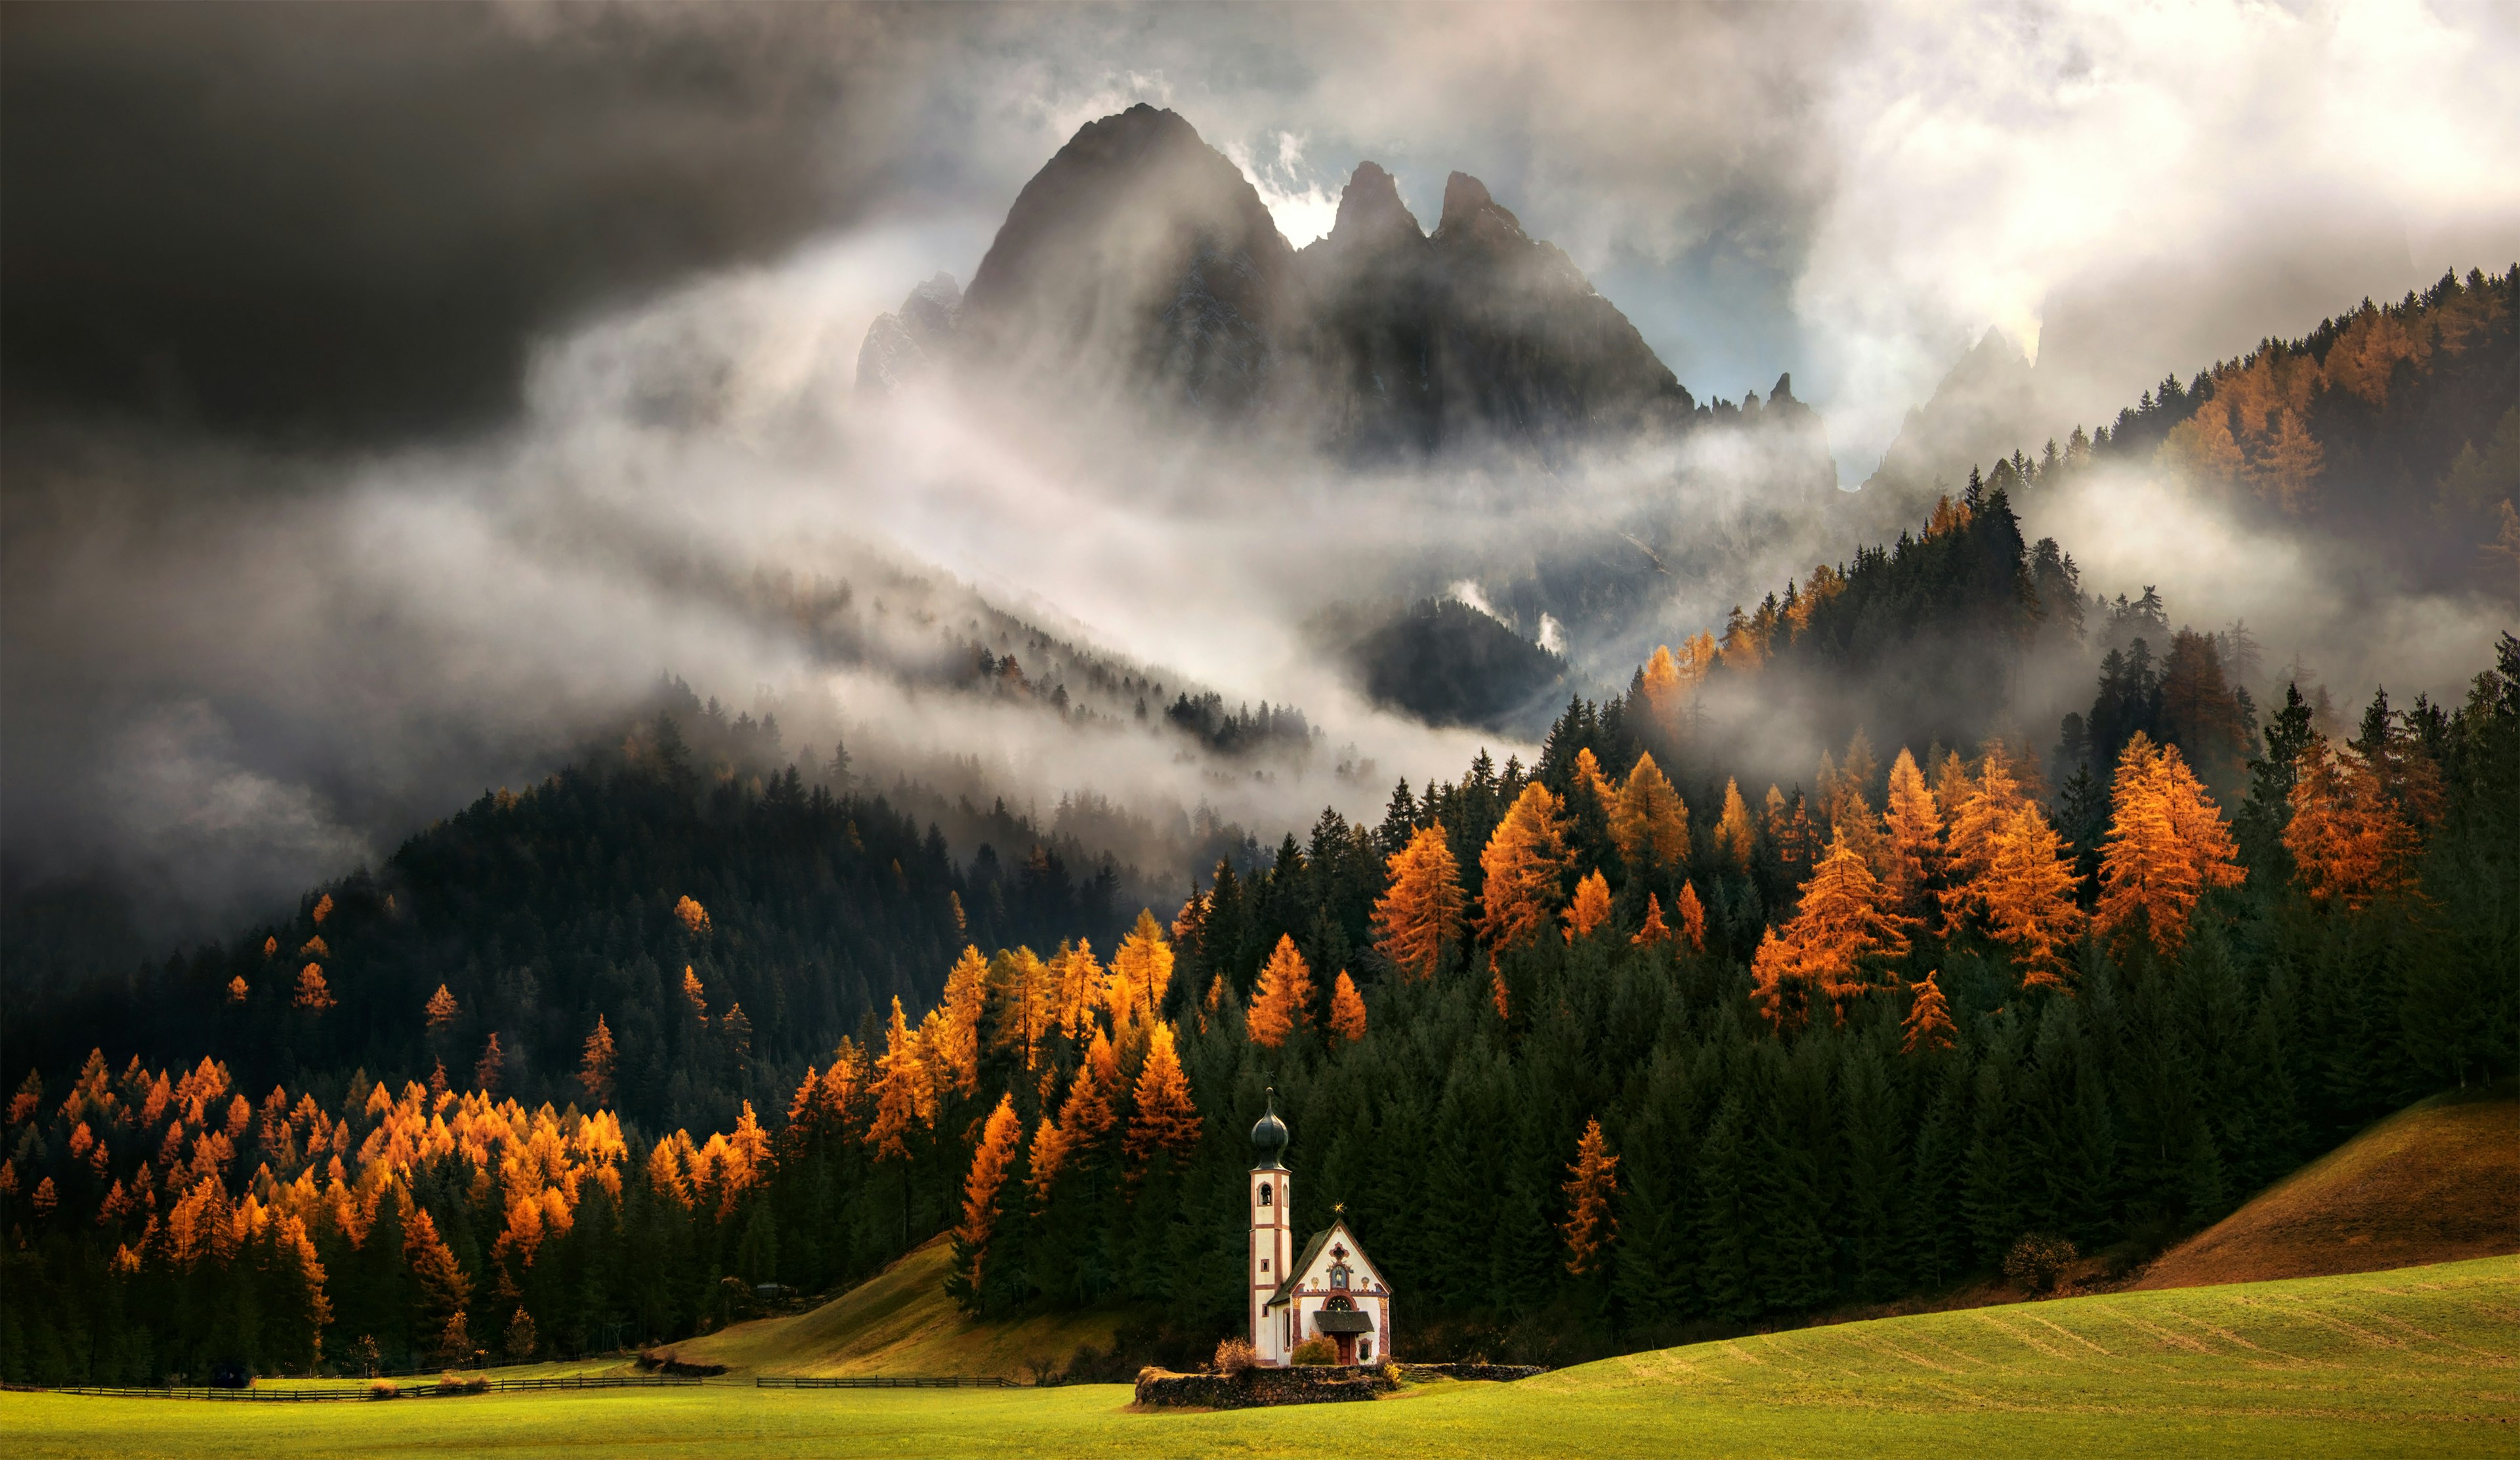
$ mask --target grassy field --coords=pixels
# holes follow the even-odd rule
[[[989,1392],[765,1392],[727,1383],[692,1390],[294,1406],[0,1394],[0,1433],[19,1456],[245,1456],[259,1460],[346,1453],[722,1455],[741,1452],[843,1456],[2508,1456],[2520,1449],[2520,1258],[2498,1258],[2354,1276],[2103,1296],[1880,1320],[1631,1355],[1513,1385],[1433,1384],[1374,1404],[1207,1414],[1131,1412],[1124,1387]]]
[[[1065,1362],[1082,1345],[1107,1349],[1127,1315],[1110,1311],[1044,1314],[1010,1322],[983,1324],[968,1316],[944,1293],[941,1285],[951,1261],[949,1239],[941,1236],[904,1256],[881,1273],[834,1300],[798,1315],[751,1321],[666,1348],[672,1356],[692,1362],[727,1365],[731,1375],[991,1375],[1029,1380],[1034,1361]]]
[[[2520,1088],[2508,1083],[2490,1090],[2444,1093],[2397,1113],[2264,1192],[2236,1213],[2155,1261],[2137,1287],[2151,1289],[2360,1272],[2520,1252]]]

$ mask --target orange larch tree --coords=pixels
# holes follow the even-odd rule
[[[335,1006],[336,1002],[320,965],[309,961],[301,970],[296,982],[292,1002],[297,1007],[318,1015]]]
[[[989,965],[990,996],[993,1019],[992,1049],[999,1051],[1020,1051],[1022,1067],[1028,1072],[1038,1068],[1041,1043],[1055,1024],[1053,973],[1030,949],[1020,947],[1011,951],[1002,951]]]
[[[1289,936],[1282,935],[1260,974],[1245,1023],[1250,1041],[1272,1049],[1280,1047],[1293,1032],[1311,1025],[1310,1002],[1314,993],[1309,967]]]
[[[1598,1119],[1592,1118],[1580,1137],[1576,1155],[1563,1189],[1569,1214],[1559,1227],[1569,1252],[1565,1268],[1574,1276],[1583,1277],[1598,1268],[1617,1228],[1611,1206],[1615,1191],[1618,1157],[1609,1153]]]
[[[1492,966],[1497,952],[1527,942],[1551,924],[1561,897],[1560,884],[1567,860],[1557,799],[1536,779],[1525,786],[1480,855],[1483,882],[1478,932],[1490,950]]]
[[[1588,936],[1607,922],[1611,911],[1611,897],[1606,879],[1597,868],[1580,881],[1565,914],[1566,926],[1564,936],[1569,945],[1579,938]]]
[[[1938,987],[1938,969],[1911,986],[1914,997],[1903,1027],[1902,1052],[1913,1055],[1921,1050],[1947,1050],[1957,1042],[1957,1032],[1946,1000]]]
[[[1881,877],[1906,911],[1913,915],[1925,911],[1925,892],[1930,879],[1939,873],[1943,855],[1943,825],[1939,808],[1912,754],[1904,746],[1893,764],[1888,783]]]
[[[2244,874],[2236,863],[2236,847],[2218,811],[2173,746],[2157,746],[2139,730],[2125,748],[2113,779],[2111,823],[2103,850],[2095,925],[2105,936],[2124,939],[2140,927],[2163,956],[2174,954],[2183,943],[2187,920],[2207,888],[2238,885]]]
[[[1703,907],[1691,882],[1684,882],[1675,904],[1680,920],[1680,930],[1692,952],[1703,952],[1705,945],[1705,915]]]
[[[678,900],[674,911],[676,918],[691,937],[702,937],[712,931],[712,924],[708,913],[697,900],[685,895]]]
[[[1080,940],[1072,948],[1063,942],[1051,961],[1055,1010],[1059,1026],[1070,1040],[1083,1043],[1097,1025],[1095,1010],[1103,993],[1104,971],[1092,951],[1090,941]]]
[[[1416,830],[1407,846],[1386,860],[1387,888],[1373,907],[1374,947],[1404,980],[1424,981],[1440,970],[1457,945],[1465,902],[1455,860],[1442,828],[1430,826]]]
[[[1614,843],[1631,870],[1647,874],[1675,872],[1685,867],[1688,859],[1689,830],[1687,806],[1648,753],[1642,754],[1613,802],[1610,826]]]
[[[884,1052],[877,1060],[877,1074],[871,1092],[876,1108],[864,1138],[878,1161],[909,1159],[907,1140],[913,1123],[921,1119],[930,1097],[930,1082],[923,1053],[896,995],[892,1001]]]
[[[1755,834],[1750,812],[1735,780],[1728,778],[1719,820],[1714,833],[1714,854],[1726,869],[1738,873],[1750,870],[1755,847]]]
[[[1112,958],[1105,1000],[1117,1025],[1157,1020],[1172,982],[1176,954],[1150,911],[1143,908],[1131,932],[1123,940]]]
[[[1991,752],[1983,757],[1978,774],[1960,774],[1959,784],[1965,787],[1957,800],[1942,803],[1951,818],[1946,840],[1947,875],[1951,885],[1941,893],[1941,902],[1946,920],[1957,922],[1971,906],[1984,900],[1969,885],[1986,874],[1996,855],[2002,835],[2026,797],[2006,759]]]
[[[1646,912],[1638,932],[1630,939],[1631,947],[1653,948],[1674,940],[1675,936],[1663,919],[1658,895],[1648,894]]]
[[[1133,1174],[1142,1171],[1157,1152],[1169,1154],[1177,1161],[1186,1160],[1196,1146],[1202,1129],[1188,1079],[1179,1061],[1171,1025],[1157,1022],[1153,1027],[1148,1052],[1133,1091],[1135,1108],[1124,1139],[1124,1152]]]
[[[597,1024],[584,1042],[578,1081],[587,1093],[591,1105],[599,1109],[609,1105],[612,1097],[615,1049],[613,1039],[603,1016],[599,1014]]]
[[[1354,1043],[1363,1040],[1368,1032],[1367,1009],[1347,971],[1343,969],[1335,976],[1332,990],[1328,1030],[1334,1040]]]
[[[1752,999],[1778,1031],[1798,1028],[1807,1020],[1814,999],[1827,999],[1842,1022],[1845,1002],[1874,985],[1873,965],[1879,960],[1906,954],[1911,921],[1894,910],[1888,896],[1862,857],[1838,837],[1803,888],[1797,912],[1781,931],[1771,927],[1754,956]]]
[[[2378,901],[2404,896],[2415,887],[2414,862],[2422,847],[2419,835],[2369,762],[2353,748],[2338,751],[2317,736],[2299,755],[2283,845],[2295,860],[2297,879],[2314,904],[2358,911]]]
[[[1003,1096],[984,1124],[965,1184],[962,1220],[953,1231],[954,1271],[947,1288],[968,1306],[976,1306],[988,1247],[999,1213],[1000,1198],[1021,1141],[1021,1126],[1011,1093]]]
[[[2071,989],[2075,970],[2067,955],[2082,935],[2087,921],[2076,900],[2079,882],[2071,847],[2050,827],[2035,802],[2023,802],[1999,831],[1991,864],[1968,885],[1993,938],[2007,949],[2026,988]]]
[[[949,970],[932,1028],[922,1024],[926,1056],[932,1067],[930,1077],[968,1098],[977,1092],[980,1053],[980,1025],[986,1009],[989,983],[988,964],[975,946],[968,946]]]

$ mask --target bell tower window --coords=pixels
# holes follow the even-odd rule
[[[1274,1185],[1263,1183],[1259,1189],[1258,1204],[1263,1207],[1274,1207]]]

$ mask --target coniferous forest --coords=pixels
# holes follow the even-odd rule
[[[2081,637],[2071,559],[2022,543],[2002,486],[1944,503],[1921,531],[1641,667],[1626,694],[1569,701],[1533,765],[1478,757],[1457,780],[1395,787],[1378,823],[1324,816],[1256,863],[1220,862],[1177,908],[1117,916],[1109,869],[1079,877],[1049,845],[958,865],[935,832],[826,774],[702,774],[671,713],[641,725],[617,753],[479,803],[412,838],[384,868],[311,893],[295,917],[136,978],[139,1042],[217,1050],[191,1063],[97,1051],[14,1092],[0,1193],[13,1231],[0,1371],[44,1382],[143,1380],[237,1358],[270,1371],[516,1359],[677,1337],[752,1313],[764,1285],[826,1292],[946,1233],[958,1301],[982,1315],[1093,1305],[1144,1305],[1140,1345],[1195,1353],[1238,1325],[1247,1130],[1270,1088],[1296,1133],[1298,1227],[1338,1207],[1410,1286],[1411,1349],[1566,1358],[1937,1290],[1996,1267],[2025,1235],[2062,1238],[2087,1253],[2154,1251],[2410,1098],[2509,1074],[2520,1059],[2520,641],[2508,637],[2457,706],[2372,698],[2350,732],[2324,733],[2298,690],[2262,711],[2225,680],[2214,636],[2172,631],[2157,599],[2092,609],[2132,638],[2052,746],[2014,745],[1914,700],[1896,741],[1859,730],[1801,785],[1743,785],[1697,734],[1696,702],[1727,685],[1920,641],[1848,647],[1907,612]]]
[[[2319,192],[2353,149],[2205,135],[2143,68],[2211,37],[2081,40],[2010,20],[1907,42],[1816,43],[1819,11],[1490,7],[1428,46],[1414,13],[906,8],[793,6],[506,18],[434,37],[463,7],[376,7],[228,36],[251,7],[143,8],[10,7],[1,522],[8,821],[0,840],[0,1383],[55,1386],[398,1372],[628,1354],[840,1297],[922,1250],[966,1316],[1111,1320],[1112,1346],[1027,1357],[1037,1378],[1128,1379],[1147,1360],[1245,1374],[1253,1123],[1282,1117],[1298,1240],[1341,1217],[1392,1286],[1391,1357],[1557,1364],[1858,1314],[1973,1302],[2033,1268],[2116,1283],[2409,1103],[2520,1078],[2520,273],[2414,271],[2411,248],[2500,246],[2512,209],[2467,197],[2508,147],[2398,97],[2433,156],[2347,207]],[[2024,158],[1971,86],[1913,96],[1926,40],[2066,96]],[[1182,81],[1240,126],[1278,108],[1319,128],[1218,135],[1146,100],[1223,56],[1251,77]],[[2359,31],[2264,6],[2263,74]],[[2113,92],[2183,146],[2068,135]],[[1353,131],[1275,77],[1391,89]],[[2195,359],[2293,328],[2119,407],[2172,334]],[[2407,284],[2307,329],[2306,279]],[[2458,16],[2407,54],[2477,91]],[[1656,350],[1679,362],[1774,385],[1700,401]],[[973,254],[878,313],[921,249]],[[1512,187],[1497,193],[1425,144],[1448,128]],[[1963,325],[1980,343],[1880,442]],[[1166,26],[1169,61],[1094,80]],[[2252,98],[2231,118],[2335,111]],[[2053,189],[2050,155],[2101,160]],[[1633,322],[1604,290],[1661,292]]]

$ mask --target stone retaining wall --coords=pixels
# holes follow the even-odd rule
[[[1142,1370],[1136,1384],[1136,1402],[1148,1406],[1232,1409],[1291,1404],[1369,1400],[1397,1387],[1397,1380],[1388,1369],[1377,1366],[1309,1366],[1288,1368],[1251,1368],[1238,1375],[1175,1373],[1151,1367]]]
[[[1413,1380],[1449,1379],[1466,1381],[1512,1382],[1549,1372],[1545,1366],[1466,1363],[1401,1363],[1393,1365],[1404,1379]]]

